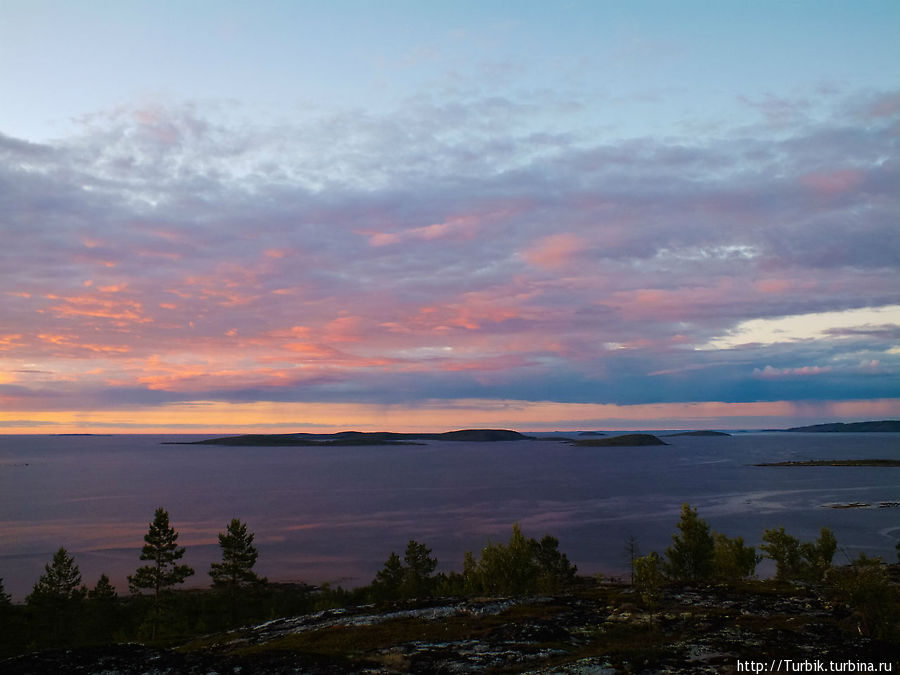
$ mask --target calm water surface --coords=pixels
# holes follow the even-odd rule
[[[86,584],[92,586],[104,571],[121,593],[127,592],[126,575],[136,570],[142,538],[157,506],[166,508],[187,552],[185,561],[197,570],[193,585],[208,586],[208,565],[219,557],[217,535],[233,516],[248,522],[260,552],[257,570],[273,580],[329,581],[351,586],[369,582],[393,549],[401,554],[409,538],[425,542],[439,559],[441,571],[460,570],[465,550],[479,551],[488,540],[505,541],[516,521],[529,537],[552,533],[582,573],[622,574],[625,570],[624,541],[634,534],[643,553],[669,546],[682,502],[691,502],[714,529],[758,545],[765,528],[783,526],[798,538],[813,539],[823,525],[833,529],[843,550],[835,561],[842,562],[860,551],[893,559],[900,534],[900,508],[877,508],[881,502],[900,502],[900,468],[840,467],[768,468],[751,466],[755,462],[821,458],[900,457],[900,434],[767,434],[755,433],[721,437],[667,437],[668,447],[622,448],[578,448],[550,440],[485,443],[431,442],[426,445],[323,448],[263,448],[161,445],[162,441],[196,439],[182,436],[0,436],[0,577],[15,600],[24,598],[57,548],[64,545],[76,558]],[[872,508],[834,509],[827,504],[865,502]]]

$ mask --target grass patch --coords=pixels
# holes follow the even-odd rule
[[[572,654],[573,658],[601,657],[620,668],[624,662],[651,665],[671,655],[671,643],[681,638],[665,632],[656,624],[644,625],[617,622],[613,624],[605,624],[590,643]]]

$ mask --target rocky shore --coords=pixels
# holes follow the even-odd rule
[[[899,669],[900,643],[866,638],[855,614],[830,605],[815,588],[756,582],[740,588],[692,587],[666,589],[652,612],[640,604],[628,585],[602,584],[560,596],[510,599],[450,600],[376,608],[372,606],[330,610],[277,620],[168,647],[123,644],[27,654],[0,662],[0,671],[13,675],[47,672],[116,675],[159,675],[229,673],[340,675],[355,673],[390,675],[405,673],[506,673],[611,675],[615,673],[736,673],[738,661],[770,662],[779,660],[884,663]]]

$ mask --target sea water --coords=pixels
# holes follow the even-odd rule
[[[316,447],[235,447],[200,445],[163,445],[164,441],[198,440],[182,436],[0,436],[0,578],[15,600],[23,599],[60,545],[73,554],[89,587],[105,572],[121,594],[127,592],[126,577],[140,565],[140,548],[156,507],[165,507],[187,553],[183,560],[198,572],[186,585],[207,586],[209,564],[219,558],[218,535],[235,516],[248,524],[260,553],[256,571],[272,580],[339,584],[349,587],[370,582],[392,550],[401,554],[410,538],[427,544],[439,561],[439,571],[461,570],[464,552],[508,539],[515,522],[532,538],[551,533],[583,574],[623,575],[627,569],[625,541],[634,536],[640,552],[663,551],[671,542],[682,503],[689,502],[714,529],[757,546],[765,529],[782,526],[804,541],[814,539],[822,526],[832,528],[840,546],[835,562],[842,563],[862,552],[894,560],[900,531],[900,503],[900,468],[850,467],[758,467],[755,463],[788,460],[876,458],[900,459],[900,434],[861,434],[740,433],[729,437],[666,437],[667,446],[621,448],[577,447],[554,440],[478,443],[435,441],[420,445]],[[771,564],[762,564],[760,574],[771,574]],[[858,502],[868,507],[833,508]]]

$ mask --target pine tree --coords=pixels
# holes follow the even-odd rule
[[[169,525],[169,513],[162,508],[157,508],[154,519],[149,525],[148,534],[144,536],[145,544],[142,548],[140,559],[144,561],[152,561],[150,565],[139,567],[134,575],[128,577],[129,587],[132,593],[138,593],[142,590],[153,590],[153,610],[151,620],[151,639],[155,639],[157,630],[161,617],[161,602],[163,594],[173,586],[182,582],[189,576],[193,575],[194,571],[190,566],[176,564],[184,555],[185,549],[177,545],[178,533]]]
[[[378,571],[372,584],[373,591],[377,601],[382,602],[388,600],[393,600],[399,598],[401,587],[404,581],[405,571],[400,558],[397,553],[392,551],[382,570]]]
[[[658,553],[652,552],[645,556],[639,557],[634,560],[634,586],[644,603],[651,608],[656,607],[664,581],[662,570],[662,561]]]
[[[775,579],[781,581],[791,581],[800,577],[802,569],[802,558],[800,550],[800,541],[786,532],[784,526],[777,529],[766,529],[762,536],[763,542],[760,547],[767,557],[775,561],[776,565],[776,574]]]
[[[406,569],[403,587],[403,594],[407,597],[426,597],[430,595],[434,586],[434,579],[432,575],[437,565],[437,559],[430,556],[431,550],[424,543],[419,543],[414,540],[409,540],[405,553],[404,560]]]
[[[556,592],[572,583],[577,572],[577,566],[571,564],[566,555],[558,550],[559,543],[557,539],[548,534],[539,541],[531,540],[534,558],[537,564],[539,572],[538,583],[538,590],[545,592]]]
[[[237,621],[237,600],[240,589],[244,586],[266,582],[251,570],[258,557],[258,551],[253,545],[254,534],[248,532],[247,525],[235,518],[231,520],[225,532],[219,534],[219,543],[222,550],[222,563],[211,563],[209,573],[216,587],[226,590],[230,598],[232,624]]]
[[[630,579],[632,586],[635,584],[635,561],[640,555],[638,541],[636,537],[632,534],[626,539],[625,548],[626,561],[628,561],[630,569]]]
[[[116,590],[105,573],[101,575],[94,588],[87,592],[85,619],[90,642],[103,643],[111,642],[120,623],[120,609]]]
[[[671,578],[680,581],[696,582],[709,580],[713,571],[714,548],[715,544],[708,524],[697,516],[697,510],[684,503],[681,510],[681,518],[677,526],[680,531],[672,536],[673,545],[666,550],[667,561],[665,567],[666,574]]]
[[[11,645],[16,643],[12,623],[13,610],[11,600],[11,596],[7,594],[3,585],[3,579],[0,577],[0,653],[4,652],[7,644]]]
[[[52,561],[45,566],[45,572],[35,585],[29,598],[42,597],[64,599],[69,599],[76,596],[81,583],[81,575],[73,557],[69,555],[65,548],[61,547],[54,555]]]
[[[490,543],[482,549],[477,569],[477,574],[482,592],[494,595],[524,595],[537,591],[537,583],[540,570],[535,555],[536,542],[523,534],[518,524],[514,524],[512,534],[507,545]]]
[[[88,598],[92,600],[101,601],[105,601],[114,600],[118,597],[115,588],[110,582],[109,577],[105,574],[101,574],[94,588],[87,592]]]
[[[0,578],[0,607],[5,607],[11,605],[11,596],[5,592],[5,589],[3,585],[3,580],[4,579]]]
[[[51,562],[45,565],[45,572],[34,585],[32,593],[26,598],[27,605],[32,609],[39,624],[45,624],[48,630],[48,635],[53,643],[58,643],[73,633],[77,624],[76,620],[85,591],[81,584],[81,574],[72,556],[62,546],[54,555]]]
[[[837,548],[837,542],[832,532],[827,528],[821,528],[820,537],[814,542],[802,542],[785,532],[784,528],[765,530],[762,537],[763,541],[761,548],[767,557],[776,561],[776,579],[782,581],[791,581],[800,580],[812,582],[820,582],[831,567],[832,560]]]
[[[755,576],[755,568],[762,558],[756,552],[755,547],[745,546],[743,538],[739,536],[733,539],[723,534],[714,532],[713,576],[718,580],[728,583],[735,583],[743,579]]]

